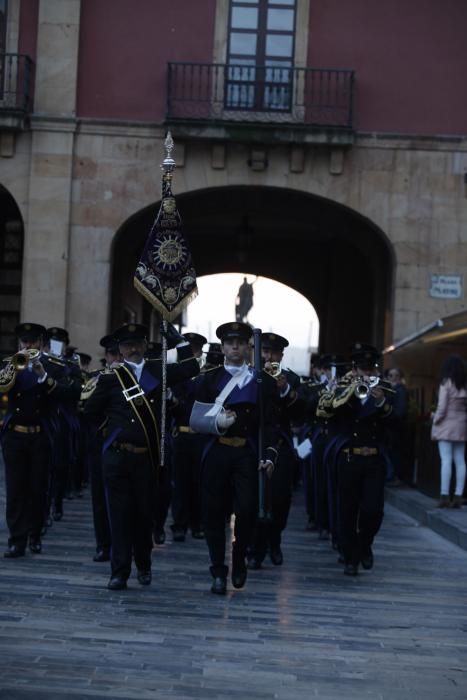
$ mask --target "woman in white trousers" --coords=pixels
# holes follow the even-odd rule
[[[461,507],[466,475],[465,446],[467,439],[467,376],[465,364],[461,357],[457,355],[450,355],[445,361],[442,368],[437,408],[433,416],[433,422],[431,434],[432,439],[438,441],[438,445],[441,462],[441,483],[439,507]],[[453,500],[449,497],[453,461],[455,465],[455,488]]]

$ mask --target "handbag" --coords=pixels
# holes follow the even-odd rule
[[[247,366],[245,365],[244,369],[236,375],[232,377],[218,396],[213,403],[202,402],[198,401],[194,402],[190,418],[189,425],[195,432],[205,434],[211,434],[220,436],[224,434],[227,430],[219,430],[217,423],[218,414],[225,412],[223,404],[229,395],[233,390],[241,381],[249,371]]]

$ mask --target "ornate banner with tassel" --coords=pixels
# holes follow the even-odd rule
[[[172,155],[174,144],[169,131],[164,143],[165,157],[161,165],[162,173],[162,198],[160,208],[150,232],[134,277],[134,286],[143,295],[162,317],[161,331],[162,341],[162,389],[160,445],[160,465],[164,467],[165,459],[166,408],[167,398],[167,332],[168,322],[175,320],[197,295],[196,275],[187,241],[183,233],[181,220],[172,191],[172,178],[176,165]]]
[[[159,211],[151,229],[134,277],[134,286],[167,321],[173,321],[197,295],[196,276],[187,242],[182,230],[182,225],[175,198],[172,193],[172,178],[176,165],[171,155],[174,145],[170,132],[165,141],[165,158],[161,166],[163,172],[162,181],[162,199]]]

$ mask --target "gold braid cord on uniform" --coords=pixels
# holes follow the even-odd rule
[[[13,386],[15,382],[17,370],[13,362],[11,360],[4,368],[0,370],[0,393],[8,393]]]
[[[344,382],[339,383],[336,387],[333,398],[332,403],[332,407],[336,409],[345,404],[354,396],[356,387],[357,387],[357,381],[349,379]]]
[[[97,374],[87,379],[82,386],[82,389],[80,397],[80,402],[86,401],[95,391],[100,374]]]
[[[334,396],[334,392],[329,390],[325,390],[321,392],[317,407],[316,412],[317,417],[326,419],[332,417],[333,413],[332,403]]]

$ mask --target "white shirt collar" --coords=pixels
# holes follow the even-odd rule
[[[138,381],[139,381],[142,373],[145,362],[144,357],[140,363],[134,363],[128,360],[125,360],[125,363],[129,365],[133,371]]]
[[[244,363],[240,366],[235,366],[224,363],[224,367],[227,372],[233,376],[243,373],[246,375],[242,378],[241,378],[238,384],[238,387],[241,388],[247,384],[252,380],[253,376],[252,370]]]

